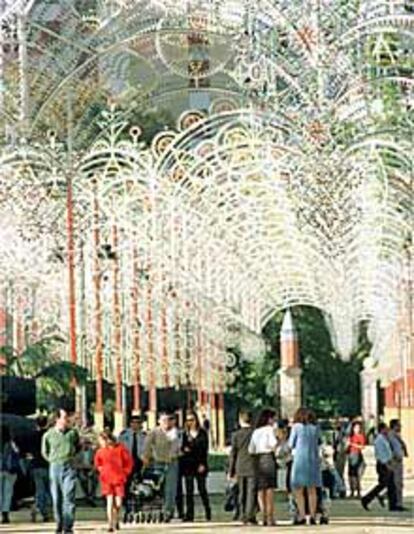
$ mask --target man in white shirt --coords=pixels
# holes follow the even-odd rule
[[[377,463],[376,467],[378,476],[378,484],[367,494],[361,499],[361,504],[365,510],[369,510],[369,505],[373,499],[378,498],[383,490],[387,487],[388,502],[390,511],[398,511],[396,500],[396,491],[392,466],[393,454],[390,443],[388,439],[388,433],[389,429],[385,423],[380,423],[378,430],[378,434],[374,442],[375,456]]]

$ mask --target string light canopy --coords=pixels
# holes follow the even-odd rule
[[[0,107],[3,151],[0,162],[0,201],[6,222],[1,226],[2,247],[16,243],[1,259],[4,302],[13,307],[9,281],[19,277],[27,287],[35,287],[40,299],[54,295],[53,321],[71,337],[71,355],[90,368],[94,377],[150,387],[193,385],[201,390],[219,391],[232,376],[233,357],[227,349],[238,344],[247,359],[265,351],[259,334],[276,310],[296,305],[315,305],[324,311],[338,351],[346,360],[355,346],[359,321],[368,320],[374,358],[387,367],[407,287],[407,266],[413,256],[413,95],[412,62],[414,16],[408,2],[319,0],[299,1],[247,0],[50,2],[6,2],[3,12]],[[148,109],[168,109],[172,120],[148,139],[137,119]],[[35,248],[37,261],[21,263],[22,256],[29,258]]]

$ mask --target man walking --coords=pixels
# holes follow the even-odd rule
[[[130,497],[129,499],[131,485],[134,477],[141,479],[142,473],[142,457],[144,452],[144,448],[146,436],[142,428],[143,421],[139,415],[133,415],[130,419],[130,423],[129,427],[122,431],[119,436],[119,440],[126,448],[130,453],[133,459],[133,468],[127,480],[125,488],[126,498],[124,501],[125,511],[126,515],[130,510]]]
[[[374,442],[375,456],[377,462],[376,466],[378,477],[378,484],[367,494],[361,499],[361,504],[365,510],[369,510],[369,505],[374,498],[378,498],[383,490],[387,487],[387,492],[389,507],[389,511],[397,511],[396,494],[392,464],[393,455],[390,443],[388,439],[388,426],[384,423],[380,423],[378,427],[378,434]]]
[[[134,415],[130,417],[130,427],[122,431],[119,437],[119,441],[125,446],[132,456],[134,462],[133,475],[141,476],[142,464],[142,458],[144,451],[145,441],[146,435],[142,428],[142,420],[140,416]]]
[[[404,476],[403,469],[403,465],[404,457],[408,456],[407,448],[401,436],[401,425],[399,419],[392,419],[390,422],[390,430],[388,437],[391,447],[393,455],[392,466],[394,478],[394,482],[396,491],[396,510],[401,511],[408,511],[403,505],[403,480]]]
[[[56,413],[56,421],[54,426],[45,433],[42,442],[42,455],[46,461],[50,463],[49,470],[50,480],[54,514],[56,525],[56,533],[72,534],[75,517],[76,495],[76,482],[77,480],[76,471],[73,465],[75,457],[79,449],[79,436],[76,430],[70,427],[68,414],[65,409],[59,408]]]
[[[36,521],[36,511],[40,512],[43,521],[45,522],[49,520],[48,513],[48,509],[51,500],[50,491],[49,470],[49,466],[47,462],[43,457],[41,452],[43,436],[46,434],[48,421],[46,416],[39,416],[37,419],[37,431],[33,441],[31,460],[30,466],[35,487],[35,504],[32,511],[32,520]]]
[[[149,433],[146,439],[144,449],[143,460],[144,466],[153,463],[155,468],[165,471],[164,506],[165,522],[169,522],[173,518],[176,501],[178,481],[178,461],[181,449],[181,442],[176,423],[175,415],[169,415],[163,412],[159,418],[159,426]]]
[[[237,482],[239,490],[239,509],[242,515],[242,519],[243,523],[252,525],[257,524],[256,515],[256,505],[257,497],[254,467],[253,456],[249,454],[248,448],[253,430],[251,426],[252,417],[250,412],[246,411],[241,411],[239,415],[239,422],[240,428],[234,432],[232,436],[229,469],[229,479],[237,478]]]

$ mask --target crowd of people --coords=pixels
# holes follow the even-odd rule
[[[314,412],[301,407],[296,413],[292,425],[288,420],[276,421],[275,411],[263,410],[253,426],[251,413],[247,411],[240,412],[239,427],[232,437],[228,478],[236,483],[237,504],[235,517],[241,518],[243,523],[249,525],[257,525],[257,511],[262,512],[262,525],[275,525],[275,520],[273,492],[276,487],[284,488],[289,498],[294,525],[306,525],[308,516],[310,524],[314,525],[319,512],[321,524],[327,522],[323,504],[323,489],[328,490],[330,496],[346,497],[344,476],[346,464],[348,469],[349,498],[359,498],[364,509],[369,510],[369,505],[376,496],[383,507],[387,495],[389,510],[397,512],[405,511],[403,504],[403,459],[408,455],[407,448],[401,436],[401,425],[398,419],[391,420],[389,428],[383,421],[379,424],[378,431],[373,432],[371,423],[365,436],[361,419],[338,421],[332,437],[333,453],[332,466],[327,460],[326,448]],[[361,480],[365,466],[363,451],[372,434],[379,483],[369,492],[361,498]]]
[[[348,464],[349,496],[361,499],[362,506],[367,510],[376,497],[383,506],[386,494],[390,511],[403,511],[403,462],[407,449],[401,437],[401,423],[394,418],[389,424],[380,423],[376,432],[364,429],[361,420],[338,421],[333,436],[333,465],[327,462],[320,427],[313,412],[301,407],[292,421],[276,419],[276,411],[264,409],[253,422],[252,412],[240,411],[239,426],[232,434],[227,477],[229,485],[236,490],[235,517],[247,525],[257,525],[260,511],[263,526],[275,525],[274,489],[278,488],[287,491],[294,525],[315,524],[319,513],[321,523],[327,520],[322,503],[324,486],[333,495],[343,496],[345,468]],[[84,426],[64,409],[59,409],[51,426],[46,416],[37,419],[38,430],[30,454],[26,453],[35,487],[35,504],[32,520],[40,513],[43,521],[50,521],[49,510],[52,504],[57,533],[73,533],[76,507],[76,493],[78,481],[89,505],[96,506],[96,495],[99,481],[101,493],[105,498],[109,533],[119,529],[121,507],[129,513],[131,488],[150,466],[163,474],[163,521],[168,522],[177,514],[182,521],[195,521],[194,492],[196,484],[204,509],[206,520],[211,520],[212,512],[207,488],[209,441],[209,426],[201,424],[195,410],[186,411],[183,427],[179,428],[176,414],[161,413],[156,427],[145,433],[140,416],[132,416],[128,427],[116,437],[108,428],[96,435],[92,428]],[[1,434],[0,492],[3,524],[10,521],[9,515],[21,454],[8,428],[4,427]],[[361,496],[361,479],[365,467],[364,454],[368,439],[373,439],[378,477],[378,484],[365,495]]]

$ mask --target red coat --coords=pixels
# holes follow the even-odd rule
[[[104,484],[119,485],[125,484],[126,481],[133,468],[133,460],[131,455],[127,449],[121,444],[119,443],[114,446],[109,446],[98,449],[95,456],[94,461],[95,466],[99,474],[100,481]]]

